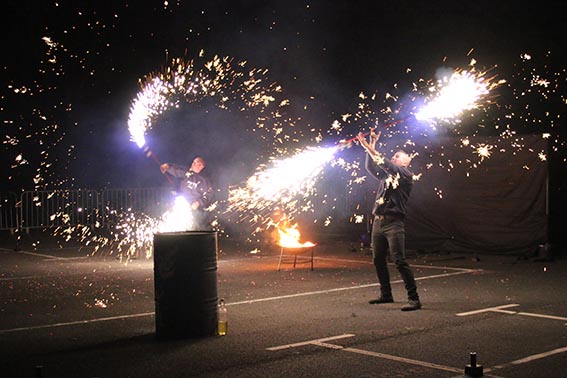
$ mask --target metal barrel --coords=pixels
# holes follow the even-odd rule
[[[212,231],[188,231],[185,232],[158,233],[154,235],[154,276],[156,337],[161,340],[204,337],[216,335],[218,322],[217,261],[218,240],[217,233]]]

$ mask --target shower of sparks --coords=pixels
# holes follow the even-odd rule
[[[270,165],[260,163],[257,172],[239,187],[229,189],[228,211],[260,228],[266,226],[264,214],[276,207],[283,207],[291,215],[324,207],[335,209],[341,198],[326,193],[329,188],[317,186],[325,165],[348,172],[347,193],[351,193],[353,185],[363,185],[366,181],[359,162],[335,157],[337,149],[314,148],[305,150],[290,158],[291,143],[311,141],[322,143],[324,133],[336,140],[347,130],[351,134],[407,117],[408,112],[429,124],[437,121],[450,122],[470,157],[456,162],[441,149],[431,148],[429,143],[436,140],[436,134],[408,122],[387,131],[399,140],[391,143],[384,137],[381,142],[383,150],[392,151],[398,148],[422,149],[420,158],[427,162],[424,169],[441,169],[451,173],[459,165],[469,172],[487,160],[501,157],[504,152],[525,149],[521,134],[539,132],[549,141],[549,151],[534,151],[541,161],[547,161],[550,155],[561,155],[564,164],[567,145],[559,129],[567,105],[565,68],[553,73],[549,65],[531,64],[533,58],[526,54],[521,56],[522,64],[517,66],[520,70],[504,80],[494,81],[485,71],[459,70],[436,82],[412,78],[414,100],[426,98],[424,106],[411,109],[410,96],[397,86],[383,95],[360,93],[355,108],[335,113],[343,115],[323,129],[311,128],[317,137],[305,137],[295,125],[300,123],[285,117],[285,109],[291,102],[281,98],[282,88],[267,79],[266,70],[246,69],[246,62],[235,62],[232,58],[216,56],[207,60],[202,52],[195,60],[174,59],[163,71],[150,75],[140,82],[141,90],[131,103],[128,125],[131,139],[141,148],[146,145],[146,137],[158,117],[165,112],[205,98],[214,98],[219,108],[242,111],[253,109],[259,113],[253,132],[254,139],[265,141],[272,149],[258,154],[258,162],[269,160],[264,156],[272,156]],[[79,61],[85,66],[80,58],[66,56],[66,46],[52,38],[43,39],[48,50],[42,71],[54,73],[55,83],[47,88],[37,81],[33,85],[11,82],[7,87],[13,97],[25,97],[37,102],[28,113],[5,119],[3,123],[21,131],[7,132],[2,143],[6,150],[13,153],[7,161],[13,170],[31,170],[30,181],[35,189],[73,185],[73,177],[61,179],[48,173],[54,166],[55,154],[51,151],[63,143],[66,132],[55,121],[62,116],[72,118],[72,104],[58,100],[46,106],[45,99],[57,90],[59,83],[65,80],[64,64],[69,66]],[[59,234],[70,240],[72,234],[97,249],[108,246],[120,254],[151,253],[153,233],[161,231],[170,222],[175,230],[180,222],[171,222],[175,211],[175,207],[161,218],[123,209],[115,210],[110,237],[95,236],[93,230],[101,230],[102,226],[73,225],[70,220],[66,230],[58,229]],[[495,144],[487,144],[476,138],[484,133],[497,134]],[[474,108],[479,114],[471,124],[458,119]],[[325,227],[340,218],[321,213]],[[36,157],[32,153],[32,145],[45,147]],[[355,209],[349,217],[357,222],[363,218]],[[494,89],[498,89],[498,106],[491,102]],[[67,148],[68,157],[74,152],[75,146],[70,144]],[[436,188],[435,193],[442,199],[444,188]]]
[[[148,149],[146,138],[148,132],[157,118],[168,110],[182,107],[184,103],[195,103],[207,98],[213,99],[219,109],[243,111],[248,111],[255,116],[255,126],[251,131],[256,140],[265,141],[265,151],[257,151],[259,162],[263,156],[279,156],[288,153],[289,145],[300,140],[298,133],[303,133],[296,127],[296,121],[283,116],[286,107],[290,105],[289,100],[281,98],[282,87],[268,80],[267,70],[255,69],[246,69],[246,62],[235,62],[232,58],[215,56],[211,60],[204,59],[205,53],[201,51],[197,60],[174,59],[165,70],[150,75],[142,82],[141,90],[131,104],[128,126],[131,139],[141,148]],[[285,201],[302,189],[301,184],[288,187],[286,198],[273,177],[267,178],[272,171],[260,173],[249,179],[245,185],[256,192],[251,196],[257,200],[270,197],[272,202]],[[269,185],[260,190],[253,184],[253,180],[269,181]],[[243,209],[244,194],[242,194],[238,203],[229,205],[229,212],[237,207]],[[243,193],[246,189],[236,189],[230,192],[233,199],[236,192]],[[280,172],[286,174],[288,182],[291,177],[289,172]],[[289,167],[299,172],[299,167]],[[281,175],[280,180],[287,180]],[[278,165],[280,170],[286,169]],[[182,221],[179,217],[176,222]],[[262,169],[262,164],[257,170]]]
[[[182,196],[177,196],[175,199],[174,205],[172,210],[165,213],[162,217],[162,219],[159,225],[159,232],[166,232],[185,231],[192,230],[194,226],[191,207],[186,198]]]
[[[14,75],[14,79],[10,78],[6,84],[7,93],[3,93],[0,97],[0,109],[4,118],[2,122],[6,136],[2,142],[5,151],[14,156],[5,161],[10,161],[10,172],[6,171],[3,179],[8,184],[19,175],[32,179],[26,185],[32,184],[33,189],[39,189],[70,186],[72,180],[54,169],[67,160],[57,149],[63,148],[67,130],[61,127],[60,120],[68,117],[72,110],[72,104],[58,98],[59,92],[67,83],[65,76],[65,66],[69,61],[76,62],[75,57],[64,59],[57,58],[65,54],[66,46],[45,35],[41,39],[45,48],[45,58],[41,60],[39,70],[45,80],[35,80],[25,83],[20,75]],[[71,159],[74,151],[74,146],[67,146],[67,158]],[[15,104],[26,103],[24,107]],[[5,73],[7,79],[12,76]]]
[[[61,212],[51,215],[50,220],[61,219],[62,225],[56,228],[53,234],[62,237],[66,241],[73,239],[78,240],[87,246],[94,245],[94,254],[100,249],[105,247],[128,263],[129,259],[141,257],[148,258],[152,256],[153,250],[153,238],[156,233],[187,231],[194,230],[194,225],[191,207],[185,198],[177,195],[171,208],[160,217],[153,217],[141,212],[130,209],[111,210],[107,208],[107,214],[105,221],[111,223],[110,236],[101,236],[96,231],[104,226],[98,222],[94,226],[74,225],[69,214]]]
[[[413,90],[400,88],[397,84],[385,94],[360,93],[352,109],[332,109],[338,120],[320,127],[309,126],[317,137],[307,137],[301,130],[304,125],[285,114],[290,101],[282,98],[282,89],[267,78],[267,70],[247,68],[247,63],[224,57],[205,58],[203,52],[193,60],[176,59],[166,62],[166,68],[139,81],[141,90],[131,103],[128,125],[131,140],[141,148],[146,145],[148,133],[163,113],[203,99],[214,99],[219,108],[238,112],[254,109],[255,126],[250,137],[265,142],[267,151],[258,152],[258,171],[249,180],[242,176],[242,187],[230,189],[228,208],[253,224],[263,223],[262,213],[281,207],[292,214],[343,206],[345,194],[330,194],[330,188],[346,186],[355,203],[354,186],[362,187],[366,182],[358,157],[320,157],[299,158],[299,167],[286,169],[284,164],[298,147],[291,143],[324,142],[324,135],[336,139],[414,114],[422,123],[449,122],[454,129],[441,132],[454,132],[462,142],[457,142],[468,157],[457,161],[434,143],[440,139],[434,130],[409,122],[388,130],[389,137],[381,140],[381,150],[390,152],[398,148],[418,149],[425,170],[436,169],[454,173],[461,167],[468,173],[486,162],[526,148],[522,133],[541,133],[548,143],[548,150],[532,152],[543,162],[554,159],[567,164],[564,122],[567,106],[567,73],[551,51],[544,57],[522,54],[507,73],[491,68],[502,80],[496,82],[483,71],[474,70],[474,63],[466,70],[457,70],[437,82],[408,76],[416,73],[410,68],[405,70]],[[129,33],[116,33],[125,28],[134,8],[117,2],[112,12],[105,12],[97,6],[69,6],[56,2],[41,8],[40,12],[49,12],[38,26],[24,35],[42,45],[18,44],[33,53],[21,55],[16,51],[2,68],[6,81],[0,98],[4,133],[2,144],[5,155],[2,182],[24,190],[72,189],[81,184],[67,164],[74,160],[77,148],[67,137],[74,128],[84,138],[105,131],[78,121],[85,119],[95,120],[91,114],[78,114],[74,99],[117,100],[121,79],[136,71],[127,65],[144,58],[137,36],[144,35],[142,45],[159,46],[161,32],[150,25],[165,25],[164,20],[178,21],[180,13],[187,14],[180,2],[164,1],[151,12],[152,20],[140,19]],[[53,210],[37,199],[31,204],[35,209],[48,212],[52,221],[61,219],[64,225],[54,231],[66,240],[76,237],[97,249],[108,247],[121,255],[150,254],[153,233],[190,227],[190,219],[174,220],[183,203],[173,207],[161,217],[110,204],[95,224],[77,224],[76,214]],[[323,188],[317,181],[326,163],[347,173],[344,183],[338,179]],[[210,32],[192,25],[180,40],[191,41]],[[342,218],[319,211],[325,227]],[[474,122],[457,120],[469,110],[476,110]],[[411,95],[426,101],[421,109],[408,103]],[[213,30],[217,27],[207,11],[200,15]],[[363,219],[356,203],[349,215],[357,221]],[[315,97],[304,105],[305,114],[315,108]],[[478,136],[495,135],[489,144]],[[490,102],[497,88],[498,106]],[[442,198],[445,188],[435,188],[435,193]],[[85,206],[80,212],[85,215],[94,210]],[[316,167],[307,172],[311,163]]]
[[[445,76],[428,89],[432,97],[415,115],[416,119],[422,121],[449,120],[459,116],[465,111],[480,107],[480,101],[484,99],[489,93],[493,89],[497,86],[504,83],[504,81],[493,82],[491,78],[485,78],[485,72],[478,73],[473,70],[469,71],[462,70],[454,72],[449,76]]]
[[[287,214],[292,215],[302,209],[297,208],[298,202],[297,197],[309,198],[315,191],[317,179],[322,173],[327,163],[332,160],[338,149],[337,147],[317,148],[312,147],[304,150],[291,157],[278,160],[274,159],[269,167],[260,167],[257,173],[250,177],[243,187],[237,187],[229,190],[228,205],[228,212],[238,212],[245,216],[252,214],[269,212],[277,207],[283,208]]]
[[[215,98],[218,109],[233,109],[241,111],[255,109],[264,116],[256,118],[256,130],[259,136],[277,143],[285,127],[283,120],[276,121],[280,109],[289,105],[288,99],[278,99],[283,89],[278,84],[269,82],[266,74],[268,70],[254,69],[247,70],[245,61],[235,62],[233,58],[215,56],[208,61],[205,57],[205,52],[201,51],[198,58],[193,60],[174,59],[168,67],[161,72],[149,75],[141,84],[141,90],[131,104],[128,126],[131,138],[141,149],[146,143],[146,136],[156,118],[168,110],[181,107],[185,103],[194,103],[207,98]]]
[[[171,90],[171,86],[163,82],[158,76],[146,84],[143,91],[139,93],[132,105],[128,125],[132,140],[141,148],[146,144],[145,137],[145,131],[151,127],[151,120],[163,112],[168,108],[177,105],[173,102],[168,101],[167,95]]]

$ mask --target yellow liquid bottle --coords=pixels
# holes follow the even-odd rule
[[[222,298],[219,302],[218,311],[218,326],[217,333],[219,336],[223,336],[227,334],[228,324],[227,314],[227,310],[223,299]]]

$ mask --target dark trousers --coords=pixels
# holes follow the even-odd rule
[[[405,226],[404,221],[396,218],[385,216],[385,217],[375,217],[372,229],[372,244],[373,260],[380,285],[381,294],[385,297],[392,297],[392,292],[389,271],[387,265],[387,257],[390,252],[396,267],[400,273],[403,280],[410,300],[419,300],[417,288],[413,273],[405,258]]]

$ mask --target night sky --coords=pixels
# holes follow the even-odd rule
[[[203,50],[207,59],[217,55],[245,61],[248,68],[267,69],[268,79],[283,86],[282,96],[291,102],[283,118],[299,120],[296,126],[305,136],[294,141],[299,147],[313,144],[313,129],[317,129],[330,144],[351,136],[366,125],[351,124],[334,134],[327,133],[335,119],[356,110],[359,93],[386,93],[394,87],[403,92],[417,78],[432,79],[439,68],[466,67],[473,58],[479,67],[493,68],[495,75],[509,80],[518,69],[521,54],[531,54],[531,63],[565,81],[565,17],[559,2],[475,1],[219,1],[25,1],[7,1],[2,12],[3,56],[1,70],[1,111],[3,134],[1,191],[61,188],[137,187],[167,185],[156,165],[130,140],[127,125],[130,107],[145,78],[165,68],[174,58],[196,59]],[[154,123],[151,136],[152,147],[161,160],[188,164],[195,155],[204,155],[209,163],[208,171],[218,185],[229,185],[246,178],[269,152],[265,149],[269,141],[259,139],[251,132],[256,114],[222,109],[206,99],[163,114]],[[520,132],[552,132],[556,151],[549,159],[559,162],[554,170],[565,171],[564,126],[557,122],[552,126],[537,121],[518,126]],[[565,113],[565,87],[555,102],[532,104],[542,112]],[[562,180],[552,183],[560,192]]]

